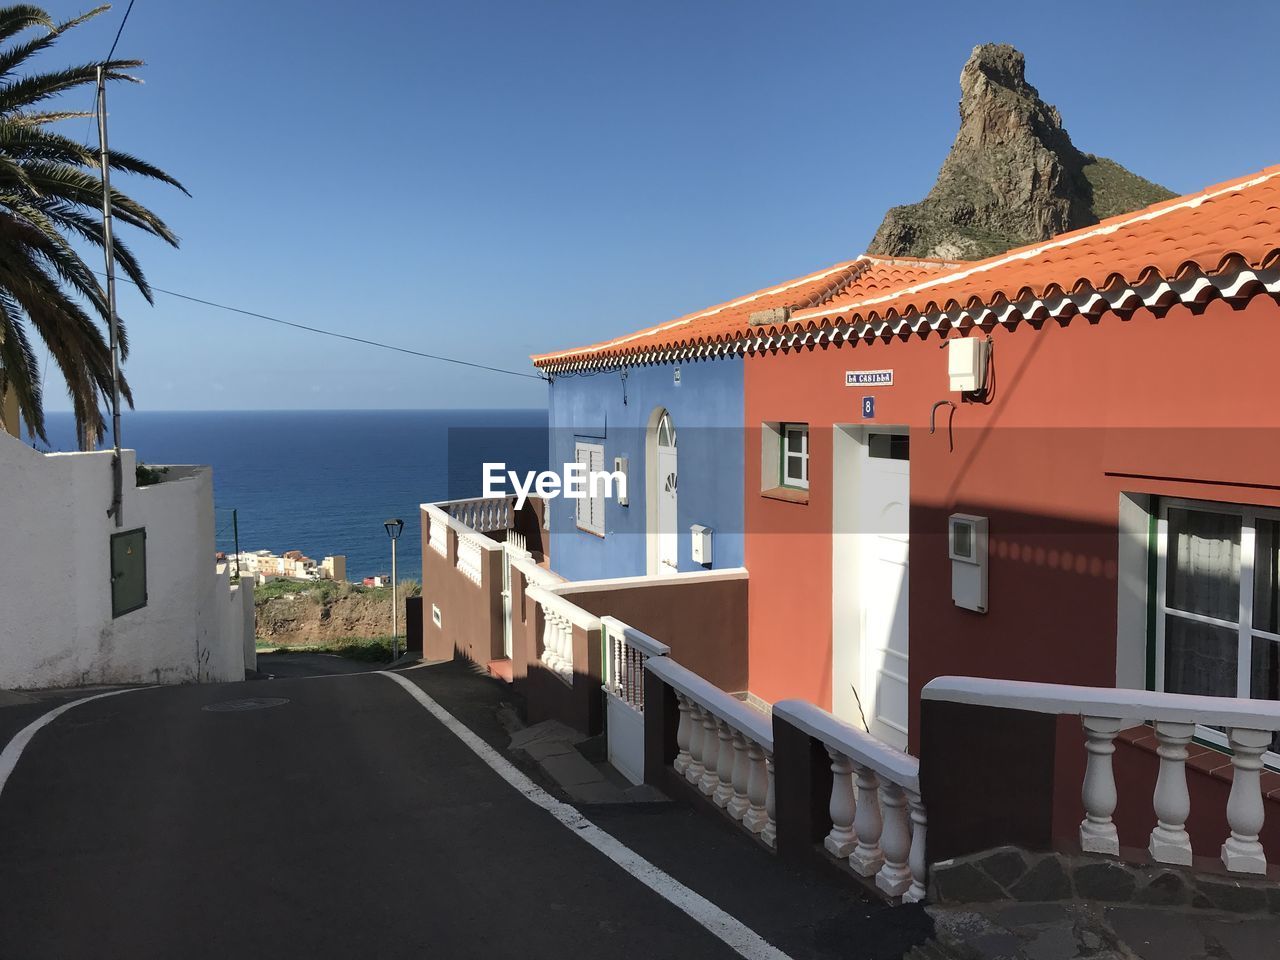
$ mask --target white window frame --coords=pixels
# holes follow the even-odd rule
[[[585,496],[575,500],[575,524],[578,529],[601,537],[605,536],[605,498],[603,484],[591,484],[590,477],[593,472],[602,472],[604,468],[604,448],[602,444],[580,441],[575,441],[575,461],[584,467],[586,486]]]
[[[1261,520],[1280,521],[1280,509],[1177,498],[1159,498],[1157,515],[1156,584],[1154,637],[1155,647],[1153,686],[1163,693],[1165,684],[1165,647],[1166,617],[1170,615],[1216,627],[1238,631],[1236,696],[1248,698],[1251,692],[1252,646],[1254,637],[1280,643],[1280,635],[1253,627],[1254,568],[1256,544],[1256,521]],[[1168,532],[1170,508],[1241,517],[1239,622],[1231,622],[1169,607],[1167,603],[1167,585],[1169,546]],[[1195,739],[1230,751],[1228,740],[1224,732],[1197,724]],[[1269,751],[1263,755],[1264,764],[1272,768],[1280,768],[1280,754]]]
[[[780,487],[805,490],[809,490],[809,467],[810,463],[809,444],[809,427],[807,423],[785,422],[780,424],[779,483]],[[793,458],[799,458],[803,474],[800,478],[790,475],[790,463]],[[790,450],[790,438],[793,433],[801,435],[801,450],[797,453]]]

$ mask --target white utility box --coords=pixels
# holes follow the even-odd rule
[[[695,523],[691,528],[691,551],[692,561],[697,564],[708,565],[712,564],[712,529]]]
[[[988,521],[985,517],[963,514],[952,514],[949,519],[949,554],[951,562],[952,593],[953,601],[959,607],[981,613],[987,612],[988,592]]]
[[[951,391],[966,392],[982,391],[986,386],[986,375],[990,341],[984,338],[971,337],[947,340],[948,368]]]
[[[622,481],[615,489],[618,491],[615,498],[617,504],[624,507],[628,506],[629,502],[628,485],[629,487],[628,466],[628,457],[614,457],[614,473],[621,475]]]

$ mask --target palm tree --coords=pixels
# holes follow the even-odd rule
[[[45,439],[41,374],[29,330],[43,342],[69,391],[82,448],[101,440],[106,426],[100,408],[111,404],[111,353],[102,329],[107,317],[106,295],[95,274],[77,250],[104,246],[99,152],[53,130],[55,124],[94,114],[57,108],[64,94],[96,85],[99,64],[93,63],[41,73],[16,73],[32,57],[53,46],[63,34],[110,9],[107,4],[60,24],[35,5],[0,7],[0,397],[11,390],[30,436]],[[110,196],[113,218],[177,246],[177,237],[156,214],[113,187]],[[139,158],[114,150],[108,153],[109,169],[161,181],[187,192],[177,180]],[[117,235],[113,245],[116,264],[151,303],[153,294],[133,254]],[[138,82],[127,71],[142,66],[141,60],[110,60],[101,64],[108,80]],[[122,398],[132,406],[132,394],[122,379]],[[120,327],[121,356],[127,356],[127,339]]]

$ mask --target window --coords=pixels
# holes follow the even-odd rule
[[[601,536],[605,535],[605,497],[603,484],[591,484],[589,475],[604,471],[604,447],[600,444],[580,442],[575,443],[575,460],[585,468],[586,493],[582,498],[575,500],[575,521],[578,528]]]
[[[1160,505],[1158,566],[1155,608],[1156,688],[1170,692],[1277,700],[1280,694],[1280,511],[1231,505],[1171,500]],[[1222,730],[1201,730],[1205,740],[1225,745],[1227,740]],[[1273,739],[1271,762],[1280,743]]]
[[[780,481],[782,486],[804,489],[809,488],[809,471],[808,426],[804,424],[782,424],[781,439],[782,446],[780,460],[781,472]]]

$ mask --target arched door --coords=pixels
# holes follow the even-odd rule
[[[678,470],[676,431],[669,412],[662,410],[657,416],[657,421],[650,433],[649,451],[650,463],[654,465],[650,477],[648,532],[651,541],[649,573],[659,575],[675,573],[678,568],[678,528],[677,524]]]

